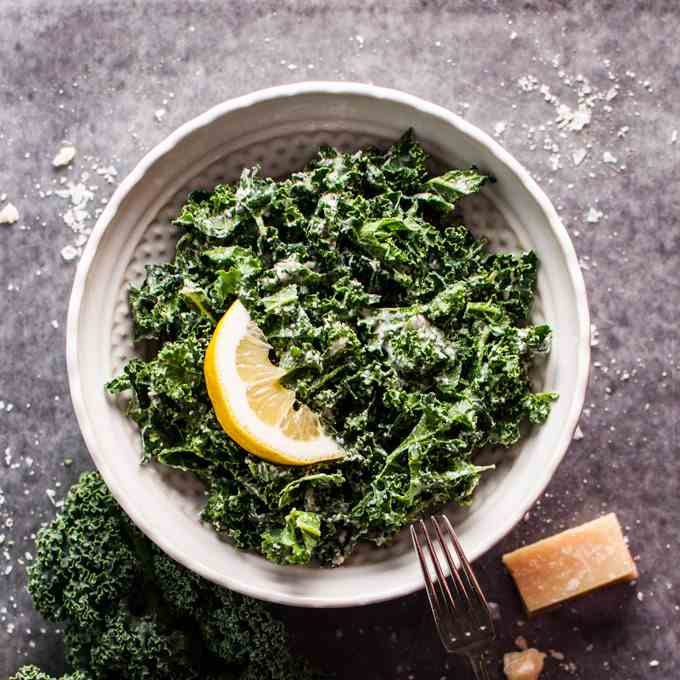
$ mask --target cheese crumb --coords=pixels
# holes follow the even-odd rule
[[[154,113],[154,117],[156,121],[156,122],[161,123],[166,115],[167,111],[165,108],[158,108]]]
[[[0,224],[12,224],[16,223],[19,218],[19,214],[17,208],[11,203],[7,203],[4,208],[0,212]]]
[[[603,154],[602,159],[604,163],[612,164],[616,164],[618,161],[616,157],[608,151],[605,151]]]
[[[76,148],[70,144],[65,146],[61,147],[55,156],[52,162],[53,167],[57,168],[67,166],[74,158],[76,154]]]
[[[583,148],[573,150],[572,155],[572,159],[574,166],[578,166],[582,163],[585,158],[587,154],[587,149]]]
[[[598,210],[594,207],[590,207],[585,217],[585,221],[588,223],[595,224],[599,222],[603,216],[603,212]]]
[[[78,255],[78,250],[70,244],[61,249],[61,256],[65,261],[69,262],[75,259]]]
[[[506,653],[503,658],[503,670],[505,675],[508,680],[538,680],[544,665],[545,654],[534,648],[530,648],[520,652],[516,652]]]

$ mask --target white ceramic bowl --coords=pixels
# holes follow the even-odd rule
[[[520,164],[485,133],[445,109],[401,92],[361,84],[318,82],[272,88],[226,102],[182,126],[148,154],[118,188],[96,226],[80,261],[71,297],[68,320],[67,357],[72,400],[82,432],[95,463],[116,498],[137,525],[170,556],[214,582],[258,598],[288,604],[315,607],[336,607],[371,603],[405,595],[423,586],[418,564],[404,532],[391,546],[381,549],[367,547],[338,569],[275,566],[259,556],[236,550],[197,519],[203,496],[192,479],[156,465],[141,466],[138,433],[103,387],[134,352],[126,293],[129,283],[143,280],[143,264],[172,258],[174,231],[169,222],[190,189],[236,179],[242,167],[260,161],[265,174],[281,175],[302,167],[323,142],[349,149],[394,140],[409,126],[432,155],[448,167],[476,166],[496,177],[497,182],[463,204],[467,222],[496,246],[506,248],[533,247],[541,259],[536,314],[554,327],[553,352],[536,373],[540,387],[561,393],[546,424],[536,428],[517,448],[501,457],[498,470],[485,476],[471,508],[463,512],[452,510],[465,551],[473,559],[485,552],[510,530],[542,492],[569,445],[583,403],[589,367],[589,318],[584,284],[573,246],[551,203]]]

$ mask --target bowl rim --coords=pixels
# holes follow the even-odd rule
[[[545,490],[568,449],[579,420],[585,397],[590,369],[590,320],[585,283],[573,244],[551,201],[525,168],[507,151],[487,133],[444,107],[399,90],[355,82],[321,81],[306,81],[297,83],[266,88],[222,102],[180,126],[144,155],[115,191],[95,225],[81,257],[74,279],[68,310],[66,330],[66,358],[71,400],[82,435],[90,455],[116,500],[139,528],[171,557],[196,573],[218,584],[249,596],[282,604],[309,607],[342,607],[357,606],[386,601],[411,594],[424,586],[419,580],[394,583],[379,594],[362,594],[342,599],[311,598],[297,594],[274,593],[196,562],[189,556],[178,552],[166,538],[155,530],[153,524],[133,510],[115,476],[107,473],[109,466],[96,452],[94,426],[88,417],[78,363],[79,332],[82,303],[89,271],[100,242],[107,228],[116,216],[124,200],[154,164],[195,131],[230,113],[262,102],[310,94],[362,96],[386,100],[411,107],[451,125],[483,146],[515,175],[521,185],[538,204],[558,242],[574,292],[574,298],[578,321],[577,336],[580,348],[576,373],[576,391],[561,436],[553,445],[560,453],[551,458],[542,469],[542,480],[534,492],[485,543],[477,556],[481,556],[507,535]]]

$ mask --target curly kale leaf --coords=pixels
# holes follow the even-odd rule
[[[440,176],[429,179],[425,183],[425,189],[436,194],[448,204],[449,209],[453,209],[456,202],[463,197],[476,193],[489,179],[488,177],[479,173],[474,169],[469,170],[452,170]]]
[[[209,678],[216,680],[250,677],[266,680],[310,680],[317,676],[290,653],[286,631],[261,603],[211,584],[169,559],[130,522],[96,473],[85,473],[69,492],[63,509],[51,524],[40,530],[36,542],[37,554],[29,570],[29,589],[37,610],[46,618],[64,625],[67,662],[82,671],[65,677],[61,680],[165,680]],[[33,667],[24,667],[15,680],[52,680]]]
[[[283,528],[277,531],[264,533],[262,540],[262,553],[270,560],[281,563],[300,564],[308,563],[311,559],[313,551],[319,540],[321,533],[320,529],[321,521],[317,513],[302,511],[292,509],[285,518],[285,524]]]
[[[92,680],[91,676],[79,671],[72,673],[65,674],[59,678],[54,678],[54,677],[42,672],[39,668],[33,665],[26,665],[19,669],[9,680]]]
[[[279,181],[260,177],[255,169],[245,171],[234,186],[220,185],[211,192],[193,192],[176,221],[181,233],[174,262],[149,268],[146,282],[130,294],[138,336],[158,343],[148,360],[133,360],[108,387],[114,392],[129,391],[129,413],[141,429],[145,458],[193,472],[205,482],[208,495],[202,518],[238,545],[281,563],[339,565],[360,541],[386,542],[414,517],[450,502],[466,505],[486,468],[475,464],[476,452],[487,446],[507,447],[519,441],[527,426],[545,421],[556,394],[535,392],[530,375],[538,357],[550,351],[550,328],[529,325],[539,262],[534,252],[494,253],[461,222],[458,206],[490,180],[474,168],[433,173],[431,160],[409,132],[387,150],[369,149],[347,153],[324,146],[304,170]],[[202,372],[204,353],[216,322],[238,298],[271,344],[271,356],[285,372],[282,383],[296,394],[297,401],[310,407],[347,452],[342,460],[300,468],[280,466],[254,459],[223,432],[212,410]]]

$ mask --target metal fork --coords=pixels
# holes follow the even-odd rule
[[[441,640],[447,652],[467,657],[477,680],[488,680],[490,676],[485,658],[485,649],[494,638],[495,633],[488,604],[452,526],[448,518],[444,515],[430,518],[431,530],[425,521],[420,520],[410,528],[413,543],[418,555],[433,616]],[[455,560],[447,544],[452,544]],[[428,559],[434,569],[434,577],[428,563]]]

